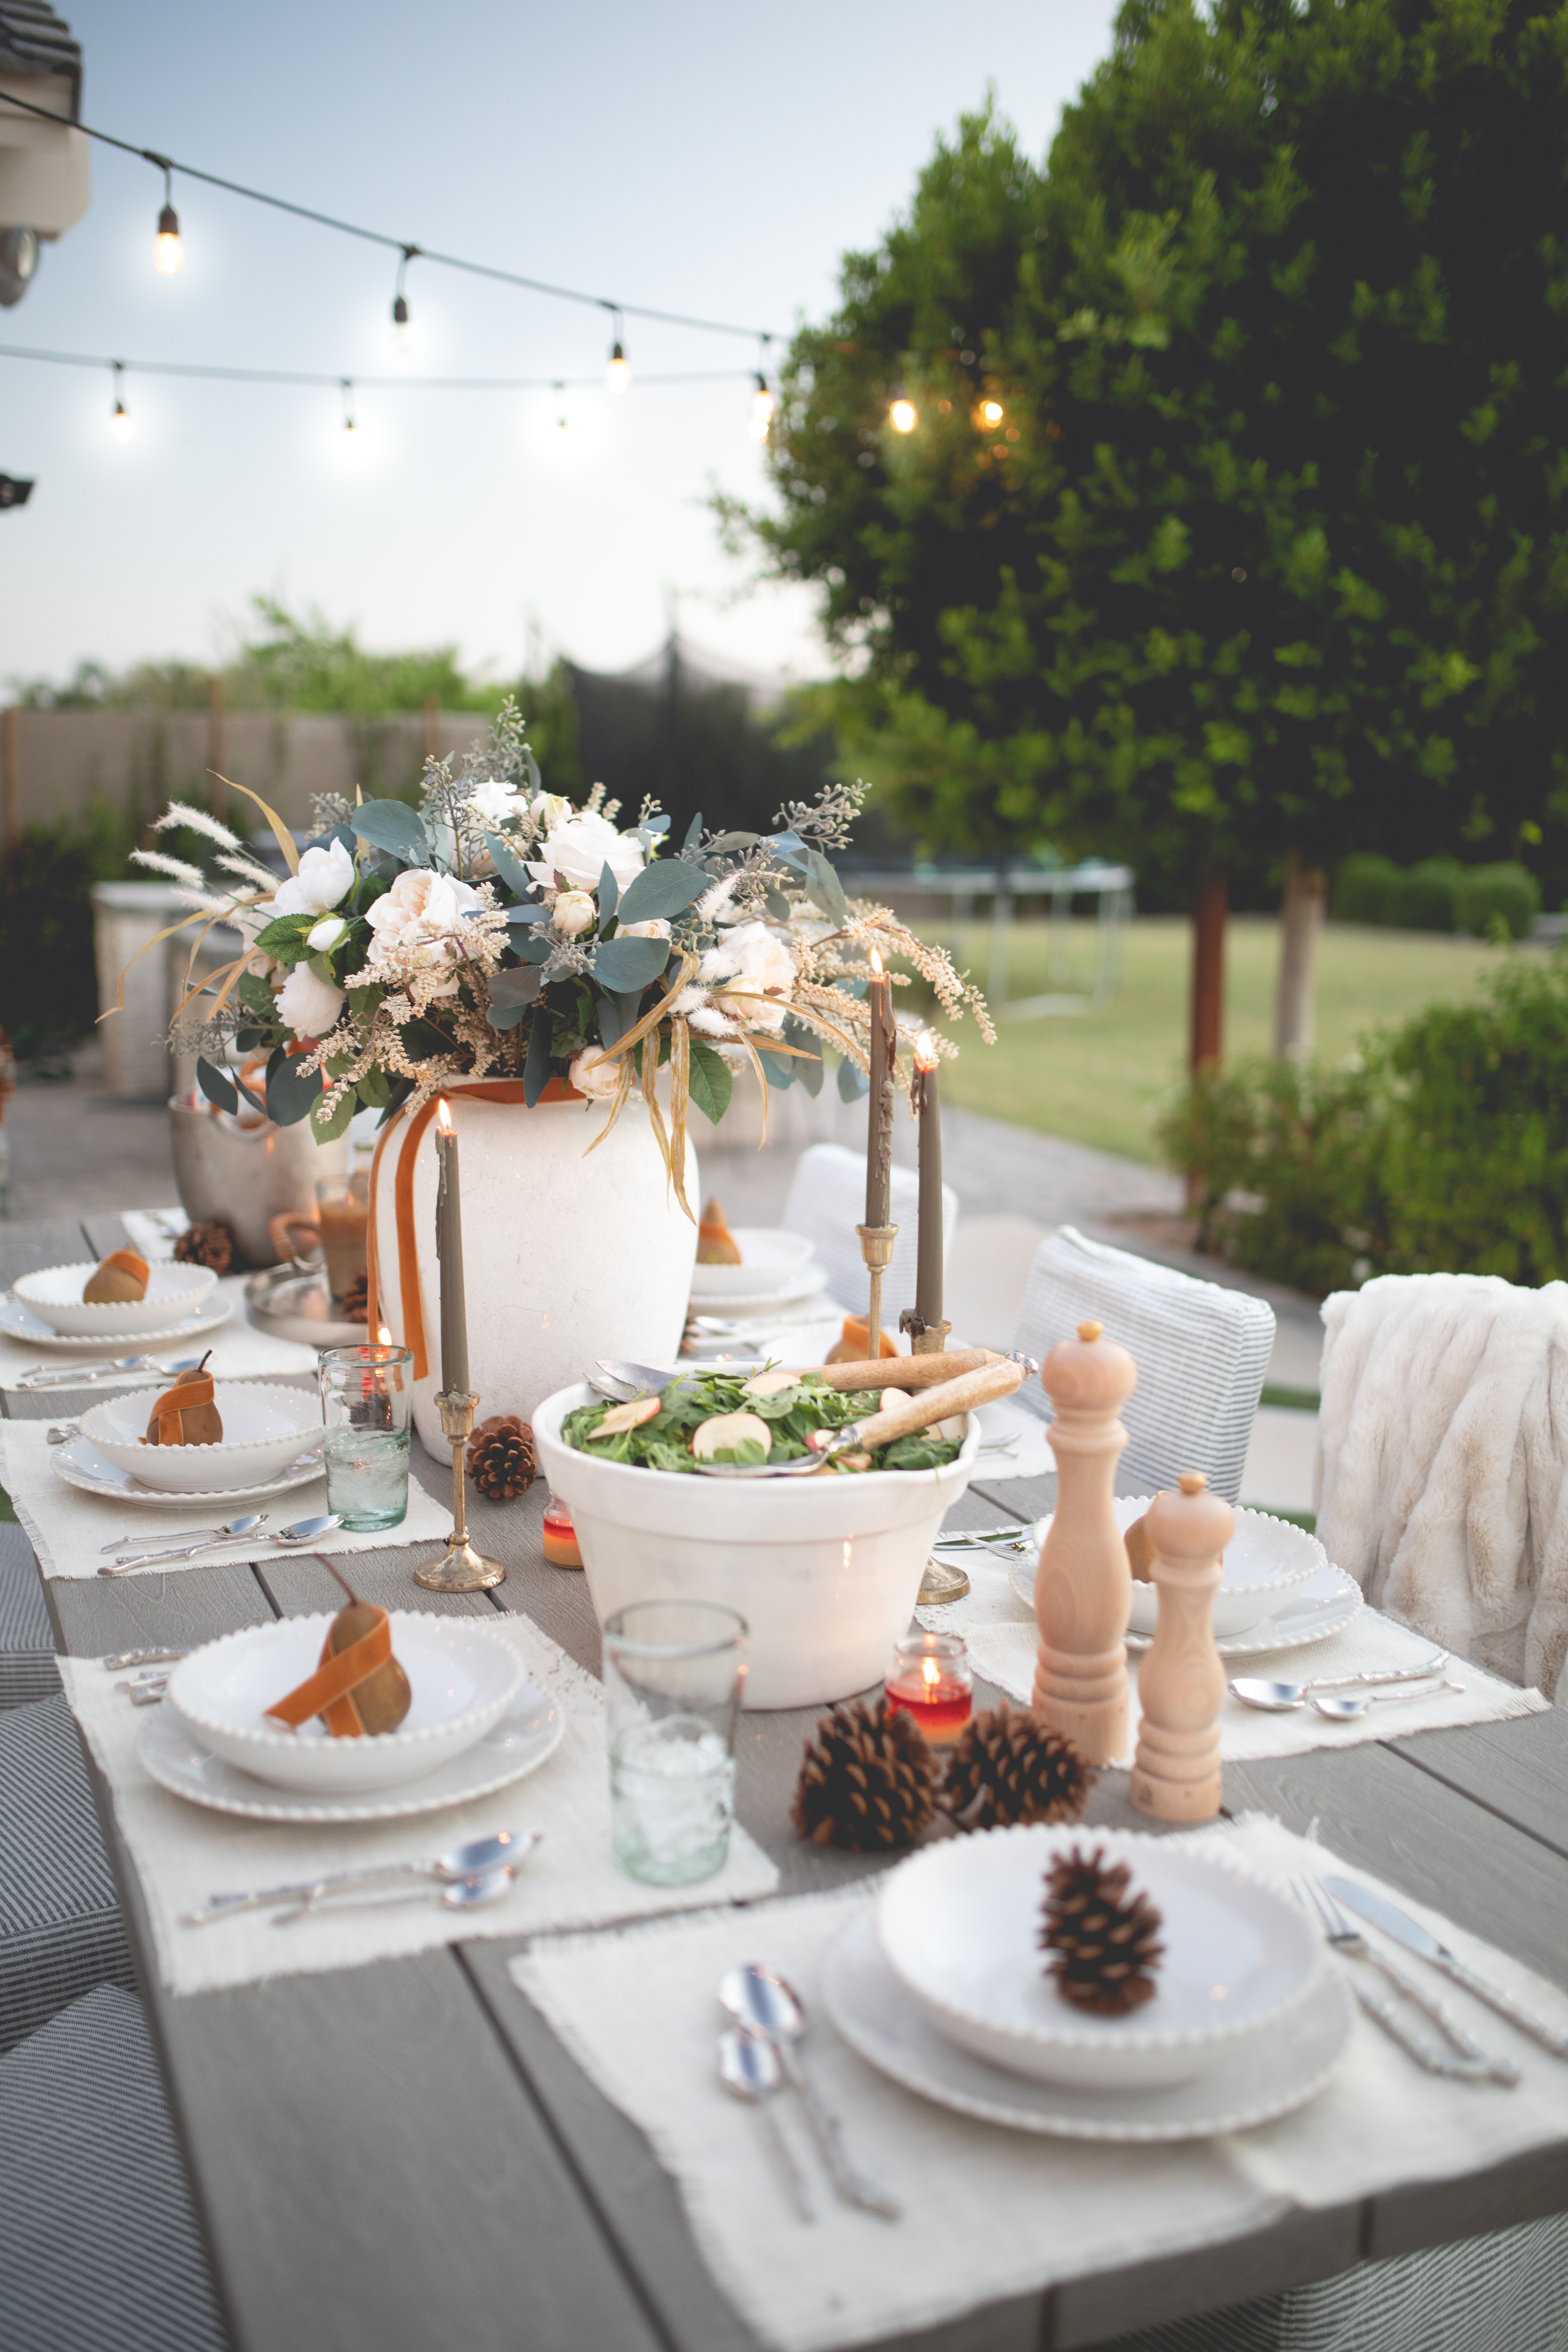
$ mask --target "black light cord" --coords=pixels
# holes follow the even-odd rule
[[[510,392],[601,387],[603,373],[570,378],[556,376],[524,378],[344,374],[228,366],[216,364],[117,359],[111,356],[72,353],[0,344],[0,357],[118,373],[334,388],[349,383],[360,388],[460,392]],[[752,371],[736,368],[724,370],[641,374],[637,380],[642,386],[750,381]]]

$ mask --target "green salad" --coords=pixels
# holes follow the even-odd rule
[[[878,1411],[879,1391],[841,1392],[811,1377],[760,1393],[780,1376],[757,1367],[742,1366],[733,1371],[681,1374],[663,1389],[651,1413],[652,1395],[639,1404],[647,1417],[632,1426],[625,1425],[636,1408],[597,1400],[567,1414],[562,1429],[563,1443],[595,1457],[667,1472],[696,1475],[693,1439],[703,1425],[736,1418],[741,1427],[709,1431],[703,1457],[721,1465],[750,1465],[800,1458],[810,1451],[805,1439],[816,1430],[837,1431]],[[868,1453],[842,1455],[826,1466],[843,1475],[867,1470],[916,1470],[938,1467],[957,1458],[960,1444],[921,1430]],[[595,1434],[609,1421],[609,1432]]]

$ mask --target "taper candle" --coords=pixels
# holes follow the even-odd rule
[[[917,1276],[915,1315],[927,1330],[940,1329],[943,1319],[943,1239],[942,1148],[936,1041],[930,1032],[921,1032],[914,1048],[919,1184]]]
[[[438,1181],[437,1210],[437,1245],[440,1274],[441,1368],[443,1391],[449,1394],[468,1392],[469,1378],[463,1264],[458,1143],[447,1104],[443,1098],[437,1105],[437,1131]]]
[[[890,1178],[896,1066],[896,1029],[891,1002],[891,982],[877,950],[873,947],[868,957],[874,971],[868,991],[870,1029],[866,1225],[871,1228],[886,1227],[890,1221]]]

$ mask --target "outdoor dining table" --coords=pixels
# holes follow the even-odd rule
[[[531,2352],[746,2352],[756,2341],[715,2286],[690,2237],[676,2190],[642,2136],[589,2081],[508,1973],[523,1938],[479,1938],[368,1965],[174,1998],[160,1987],[139,1886],[100,1783],[104,1826],[176,2126],[235,2345],[244,2352],[421,2352],[447,2342],[474,2352],[526,2345]],[[1226,1808],[1268,1812],[1299,1832],[1316,1821],[1336,1851],[1568,1989],[1568,1712],[1556,1708],[1521,1718],[1225,1767]],[[1488,2169],[1300,2213],[1227,2242],[1067,2281],[1042,2294],[985,2305],[952,2325],[885,2341],[930,2352],[1034,2352],[1079,2346],[1568,2208],[1568,2140]],[[320,1573],[309,1560],[275,1556],[164,1575],[48,1580],[46,1592],[61,1652],[93,1656],[142,1645],[184,1645],[321,1605]],[[408,1549],[357,1552],[354,1582],[370,1601],[458,1613],[523,1612],[592,1673],[600,1643],[584,1578],[544,1562],[542,1485],[509,1506],[471,1500],[470,1531],[508,1572],[492,1592],[447,1597],[416,1588]],[[839,1886],[880,1867],[879,1859],[801,1845],[787,1815],[811,1710],[743,1716],[739,1744],[738,1818],[782,1870],[779,1897]],[[33,1267],[100,1255],[129,1238],[116,1218],[0,1226],[0,1286]],[[1030,1517],[1052,1507],[1053,1479],[973,1486],[949,1520],[965,1528]],[[1089,1824],[1152,1828],[1128,1807],[1125,1777],[1104,1775],[1089,1801]],[[0,1399],[9,1417],[54,1420],[85,1406],[87,1391]],[[435,1496],[450,1496],[449,1472],[415,1449],[415,1473]],[[766,1952],[766,1903],[755,1907],[759,1958]]]

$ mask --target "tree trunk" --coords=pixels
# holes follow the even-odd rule
[[[1318,943],[1326,904],[1327,877],[1323,869],[1304,867],[1299,853],[1293,850],[1289,856],[1280,916],[1281,940],[1275,1020],[1275,1055],[1279,1059],[1303,1060],[1310,1055],[1313,1044],[1315,968]]]
[[[1227,895],[1226,879],[1223,874],[1209,874],[1199,883],[1193,903],[1193,961],[1189,1067],[1194,1076],[1203,1066],[1219,1063],[1223,1048],[1224,974]]]

